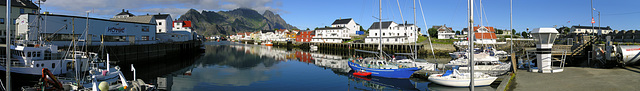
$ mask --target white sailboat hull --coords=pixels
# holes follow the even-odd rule
[[[452,78],[438,77],[432,76],[434,77],[429,77],[428,79],[433,82],[438,84],[446,86],[459,87],[468,87],[470,84],[470,79],[458,79]],[[488,77],[486,78],[474,78],[474,86],[487,86],[494,82],[497,78],[498,77]],[[443,75],[441,74],[432,74],[435,75]]]

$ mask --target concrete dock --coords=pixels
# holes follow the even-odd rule
[[[635,91],[640,90],[640,66],[628,66],[625,68],[601,69],[602,68],[575,67],[566,67],[564,72],[547,74],[527,72],[526,70],[518,70],[516,75],[515,82],[509,86],[509,90],[518,91]]]

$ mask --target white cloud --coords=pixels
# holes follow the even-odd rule
[[[94,10],[93,14],[94,13],[103,16],[112,16],[118,13],[123,9],[129,10],[135,14],[143,14],[168,13],[172,15],[172,17],[176,18],[176,16],[183,14],[188,10],[192,8],[200,10],[229,10],[239,8],[241,7],[246,8],[251,8],[259,12],[259,13],[263,13],[266,9],[277,13],[283,11],[276,7],[282,6],[282,2],[271,0],[51,0],[44,3],[42,7],[49,11],[58,12],[63,12],[71,14],[80,15],[84,15],[86,10]]]

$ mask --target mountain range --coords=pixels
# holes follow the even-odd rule
[[[194,9],[190,9],[184,14],[179,17],[178,20],[187,20],[192,22],[192,28],[197,32],[202,35],[208,36],[215,35],[228,35],[243,32],[254,32],[260,30],[288,29],[297,29],[297,28],[289,24],[277,14],[275,14],[271,11],[267,10],[262,14],[252,9],[244,8],[233,9],[235,10],[225,11],[206,11],[204,10],[200,12]]]

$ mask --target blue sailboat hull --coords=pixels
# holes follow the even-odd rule
[[[391,69],[378,69],[363,67],[356,63],[349,61],[348,63],[349,67],[353,70],[364,70],[372,73],[372,76],[382,77],[389,78],[410,78],[412,74],[416,71],[420,70],[421,69],[416,67],[410,68]]]

